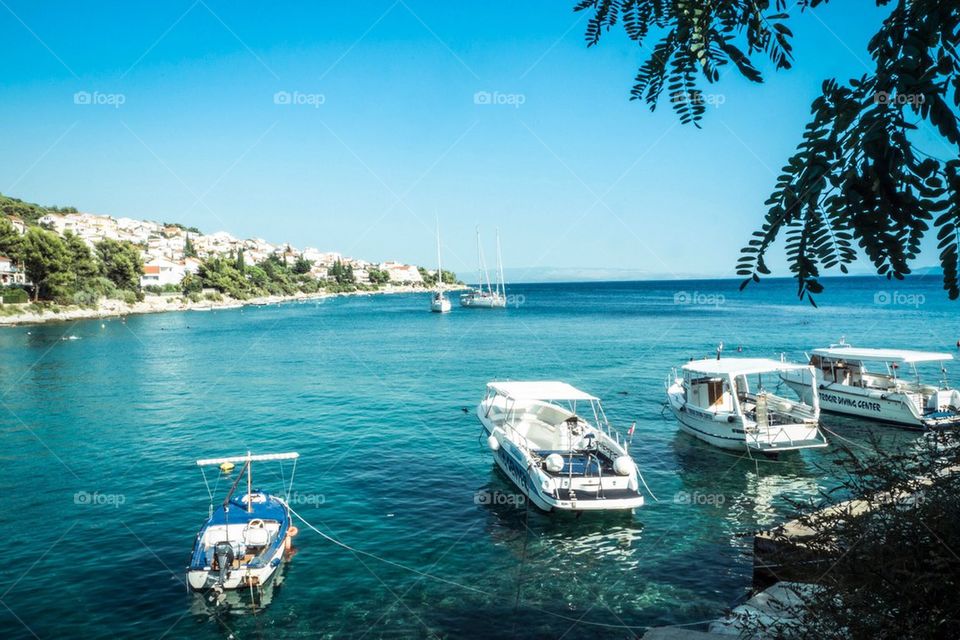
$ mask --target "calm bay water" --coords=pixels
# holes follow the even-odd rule
[[[868,277],[829,281],[818,310],[796,301],[792,281],[769,281],[740,295],[732,281],[512,286],[520,306],[502,312],[455,309],[447,316],[429,314],[427,295],[370,296],[229,311],[176,313],[0,330],[0,460],[0,490],[5,499],[5,561],[0,564],[0,631],[10,637],[281,638],[318,637],[633,637],[643,626],[686,623],[715,617],[745,594],[751,582],[751,531],[789,517],[788,500],[809,498],[834,483],[827,470],[832,449],[757,462],[711,448],[682,434],[662,410],[664,380],[670,369],[693,357],[710,356],[721,339],[731,357],[742,346],[744,355],[802,358],[804,350],[846,338],[851,344],[954,351],[960,331],[956,310],[933,277],[893,284]],[[633,514],[579,518],[548,515],[511,504],[478,504],[478,491],[512,494],[512,487],[495,469],[473,412],[488,379],[562,379],[603,398],[609,419],[623,431],[636,420],[632,452],[656,498]],[[299,451],[292,506],[316,526],[357,548],[482,591],[459,589],[338,548],[302,526],[297,549],[267,607],[255,612],[209,613],[185,590],[181,576],[210,501],[194,460],[248,451]],[[266,463],[254,467],[257,486],[279,492],[292,467]],[[871,426],[825,415],[824,424],[855,442],[864,442]],[[891,443],[907,442],[916,435],[884,427],[871,427]]]

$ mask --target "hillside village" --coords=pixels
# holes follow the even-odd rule
[[[289,244],[273,244],[262,239],[239,239],[224,231],[208,234],[181,225],[78,212],[50,212],[38,217],[37,223],[63,236],[69,232],[83,240],[92,248],[103,239],[131,242],[140,249],[144,265],[140,287],[177,285],[189,274],[196,274],[205,258],[242,254],[249,263],[255,264],[275,255],[290,266],[301,259],[311,262],[309,275],[322,282],[332,277],[327,273],[338,263],[351,267],[356,283],[368,283],[372,271],[385,272],[392,284],[421,285],[424,279],[416,266],[391,261],[375,263],[309,247],[301,250]],[[15,262],[5,256],[0,256],[0,284],[26,284],[25,275]],[[8,216],[8,220],[19,233],[25,233],[28,224],[19,216]]]

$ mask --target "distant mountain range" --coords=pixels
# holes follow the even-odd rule
[[[503,269],[506,282],[534,283],[569,282],[637,281],[654,280],[681,280],[740,279],[734,272],[724,274],[690,272],[680,273],[673,273],[631,269],[604,268],[522,267]],[[927,266],[914,269],[913,275],[918,276],[942,275],[943,271],[941,266]],[[862,269],[851,270],[850,276],[869,276],[875,274],[866,263]],[[839,273],[824,274],[824,278],[835,277],[847,277]],[[774,275],[769,277],[791,277],[788,273]]]

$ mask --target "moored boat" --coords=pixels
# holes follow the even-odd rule
[[[243,589],[252,592],[265,586],[273,577],[282,563],[297,529],[292,524],[289,506],[283,498],[253,487],[251,468],[253,462],[268,461],[296,460],[300,454],[294,453],[252,455],[198,460],[197,465],[203,467],[217,465],[225,473],[231,472],[236,464],[243,465],[222,503],[215,508],[211,505],[211,513],[197,535],[186,575],[188,586],[195,591],[212,591],[218,595],[229,590]],[[245,476],[247,481],[246,494],[235,497],[236,490]]]
[[[819,408],[817,393],[813,393],[809,403],[780,396],[768,390],[764,383],[779,383],[781,372],[803,370],[812,373],[812,367],[759,358],[720,358],[692,361],[683,365],[679,373],[675,372],[668,377],[666,390],[668,405],[684,431],[710,444],[724,449],[775,454],[780,452],[828,446],[818,426]]]
[[[498,467],[536,507],[546,511],[578,511],[627,510],[642,506],[645,499],[638,489],[642,479],[635,463],[628,453],[628,444],[609,424],[598,399],[566,383],[554,381],[488,382],[485,397],[477,407],[477,414]]]
[[[441,258],[441,247],[439,227],[439,222],[437,225],[437,251],[438,263],[436,288],[431,298],[430,311],[436,313],[446,313],[451,311],[452,305],[450,300],[444,295],[443,286],[443,274]]]
[[[823,410],[914,429],[928,429],[960,426],[960,391],[950,388],[945,378],[945,362],[954,359],[949,353],[894,349],[857,348],[842,342],[829,347],[814,349],[809,356],[810,370],[783,371],[782,379],[804,399],[818,392]],[[939,385],[927,384],[922,381],[917,366],[926,363],[938,363],[944,378]]]
[[[477,245],[479,266],[477,288],[460,295],[460,305],[466,308],[497,309],[506,307],[506,298],[501,259],[499,231],[497,229],[497,246],[496,283],[492,284],[488,274],[480,241],[479,228],[477,228]]]

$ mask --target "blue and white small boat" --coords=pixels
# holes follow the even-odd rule
[[[248,455],[236,457],[198,460],[197,465],[201,467],[217,465],[226,474],[237,464],[242,464],[240,471],[222,503],[214,509],[212,502],[210,516],[197,535],[190,564],[186,574],[188,586],[195,591],[212,591],[219,595],[228,590],[247,589],[253,592],[265,586],[278,571],[297,531],[292,523],[290,508],[284,499],[253,487],[252,462],[266,461],[297,460],[299,453]],[[247,483],[246,494],[235,498],[236,490],[245,476]]]

